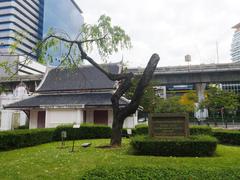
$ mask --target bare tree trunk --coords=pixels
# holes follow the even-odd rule
[[[115,117],[113,118],[112,131],[111,141],[110,143],[112,147],[116,147],[121,146],[122,138],[122,131],[124,119],[123,120],[121,119],[117,119],[117,117]]]
[[[121,146],[122,136],[121,138],[122,133],[122,129],[124,121],[128,116],[134,114],[138,108],[142,95],[143,97],[145,87],[147,87],[152,77],[157,65],[160,58],[157,54],[153,54],[150,59],[147,66],[144,71],[142,76],[139,82],[138,83],[133,96],[131,99],[131,101],[127,106],[123,108],[119,108],[119,101],[120,99],[126,92],[131,86],[131,80],[133,76],[131,75],[124,79],[117,90],[113,95],[111,101],[112,99],[113,111],[113,121],[112,130],[111,145],[112,147]]]

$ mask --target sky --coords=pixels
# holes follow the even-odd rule
[[[158,53],[161,59],[158,66],[168,66],[187,65],[183,57],[187,54],[191,55],[192,60],[190,64],[197,64],[222,63],[231,62],[231,58],[230,53],[232,37],[234,32],[233,26],[240,22],[240,0],[76,0],[83,12],[84,19],[85,23],[95,24],[100,15],[105,14],[112,18],[112,24],[121,26],[131,38],[133,48],[130,50],[124,50],[108,59],[112,62],[117,62],[122,59],[131,67],[144,67],[153,53]],[[94,58],[99,59],[95,53],[91,54]],[[217,51],[218,50],[219,57],[217,61]]]

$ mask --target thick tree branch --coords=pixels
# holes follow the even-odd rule
[[[91,39],[83,41],[73,40],[68,39],[54,35],[50,35],[43,40],[42,43],[44,43],[50,39],[53,38],[60,40],[64,42],[69,43],[70,43],[72,47],[73,44],[77,44],[77,45],[79,49],[81,54],[81,58],[86,60],[94,66],[109,78],[110,80],[115,81],[119,81],[125,79],[129,76],[133,76],[133,74],[132,73],[114,74],[110,73],[105,70],[97,63],[90,57],[87,54],[83,49],[82,46],[83,43],[96,41],[103,40],[105,37],[106,39],[107,34],[104,35],[104,36],[97,39]]]
[[[160,58],[157,54],[153,54],[150,59],[146,68],[145,69],[143,74],[139,82],[138,83],[133,96],[131,99],[131,102],[125,107],[120,110],[119,116],[122,116],[123,118],[124,119],[131,114],[135,113],[138,107],[142,96],[143,96],[145,87],[147,87],[152,77],[158,63],[160,59]]]
[[[73,43],[70,43],[70,46],[66,55],[63,59],[62,61],[64,61],[70,56],[73,45]]]
[[[113,94],[111,99],[113,107],[113,111],[116,112],[119,110],[119,101],[120,99],[124,94],[131,86],[132,85],[131,80],[133,78],[133,74],[127,74],[126,79],[125,79],[121,81],[119,86],[115,93]]]
[[[102,40],[106,38],[107,34],[106,34],[102,37],[95,39],[88,39],[83,41],[79,40],[78,41],[76,37],[76,40],[71,40],[69,37],[69,39],[59,36],[51,34],[51,35],[48,36],[42,40],[42,43],[44,43],[50,39],[52,38],[57,39],[64,42],[74,44],[83,44],[89,42],[99,41]]]
[[[81,58],[86,60],[99,70],[109,78],[110,80],[115,81],[119,81],[125,79],[129,76],[133,76],[133,73],[129,72],[131,73],[121,74],[115,74],[108,72],[105,70],[97,63],[90,57],[86,54],[81,45],[81,42],[78,43],[78,47],[79,49],[81,54]]]
[[[81,44],[89,42],[100,41],[105,39],[107,35],[106,33],[104,36],[96,39],[88,39],[83,41],[79,41]]]
[[[48,36],[41,41],[41,44],[43,44],[47,41],[52,38],[57,39],[64,42],[74,44],[75,43],[76,44],[80,41],[67,39],[66,38],[59,36],[51,34],[51,35]]]

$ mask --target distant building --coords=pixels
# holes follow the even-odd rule
[[[234,26],[231,28],[235,29],[235,30],[232,41],[231,48],[231,58],[234,63],[239,63],[240,61],[240,23],[239,23]],[[234,82],[230,82],[226,83],[220,84],[220,87],[222,90],[236,92],[236,93],[240,93],[240,83]]]
[[[43,35],[47,34],[50,28],[56,29],[58,31],[67,33],[71,38],[75,38],[80,31],[82,25],[84,21],[82,14],[83,13],[81,9],[79,7],[74,0],[45,0],[44,5],[44,14],[43,31]]]
[[[16,54],[22,54],[28,55],[32,58],[36,59],[37,55],[34,51],[33,53],[31,49],[36,48],[36,43],[42,39],[43,27],[43,22],[44,0],[25,1],[27,0],[1,0],[0,3],[0,54],[9,54],[11,50],[10,45],[17,41],[20,37],[25,36],[21,40],[21,42],[16,49]]]
[[[239,94],[240,92],[240,81],[239,83],[237,82],[232,82],[234,83],[229,82],[229,83],[220,84],[220,87],[222,90],[234,92]]]
[[[240,62],[240,23],[236,24],[238,25],[233,26],[233,29],[236,29],[234,34],[233,37],[231,48],[231,53],[232,61],[235,62]]]
[[[160,97],[161,98],[166,99],[167,95],[166,97],[167,93],[166,95],[166,86],[155,86],[154,88],[156,95]]]
[[[23,111],[13,110],[4,110],[3,107],[4,106],[8,104],[28,98],[29,98],[32,93],[33,93],[40,82],[43,76],[42,74],[37,74],[39,75],[17,75],[10,79],[8,78],[10,77],[5,77],[1,76],[0,79],[1,88],[5,89],[4,90],[4,91],[0,93],[0,131],[5,130],[9,130],[14,129],[26,124],[27,115]]]
[[[78,6],[74,0],[9,0],[0,0],[0,55],[7,55],[11,54],[11,45],[16,42],[20,40],[21,42],[17,47],[13,54],[22,56],[26,55],[30,57],[35,60],[37,59],[37,53],[32,51],[36,48],[37,43],[40,41],[50,28],[54,28],[62,32],[66,32],[73,38],[78,33],[83,22],[82,10]]]

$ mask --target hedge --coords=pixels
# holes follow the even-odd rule
[[[24,147],[32,146],[41,144],[45,143],[50,142],[52,141],[53,133],[55,129],[33,129],[29,130],[20,130],[8,131],[4,131],[0,132],[0,150],[7,150],[19,148]]]
[[[218,129],[213,131],[213,136],[215,136],[218,140],[221,143],[225,144],[240,145],[240,131],[238,130],[230,130]]]
[[[189,129],[190,131],[190,135],[212,135],[212,131],[211,127],[207,126],[190,126]],[[138,135],[148,135],[148,125],[144,124],[140,124],[142,125],[137,125],[135,128],[135,134]]]
[[[72,125],[58,126],[54,132],[53,139],[53,140],[57,141],[61,140],[61,133],[62,131],[66,131],[67,132],[67,136],[66,140],[79,139],[85,139],[104,138],[109,138],[111,137],[111,133],[112,131],[110,127],[103,125],[84,124],[81,124],[80,128],[73,128],[73,126]]]
[[[147,179],[168,180],[179,179],[184,180],[182,179],[188,180],[192,179],[196,180],[211,179],[240,179],[240,168],[236,167],[237,168],[214,168],[216,167],[208,168],[204,167],[194,168],[189,167],[173,168],[167,168],[151,166],[140,167],[136,166],[136,167],[132,166],[116,167],[109,167],[103,166],[105,167],[98,167],[92,170],[90,170],[86,173],[84,175],[81,179],[86,180],[91,180],[95,179],[100,180],[110,180],[143,179]]]
[[[34,129],[17,130],[9,131],[4,131],[0,132],[0,151],[7,150],[16,149],[18,148],[32,146],[50,142],[53,141],[57,141],[61,140],[61,134],[62,130],[67,132],[67,136],[66,140],[79,139],[85,139],[106,138],[110,138],[111,136],[111,128],[107,126],[101,125],[82,124],[80,128],[74,129],[73,129],[72,125],[64,126],[59,126],[56,128]]]
[[[148,133],[148,125],[146,124],[138,124],[140,125],[136,125],[135,128],[135,134],[138,135],[147,135]]]
[[[131,139],[131,144],[134,150],[135,154],[144,155],[148,155],[169,156],[194,156],[192,157],[198,156],[196,157],[203,156],[212,156],[214,153],[216,149],[217,145],[217,140],[215,137],[199,135],[200,136],[192,136],[185,138],[186,137],[172,138],[151,138],[147,136],[136,136]]]
[[[212,135],[212,128],[208,126],[190,126],[189,131],[190,129],[190,135]]]

